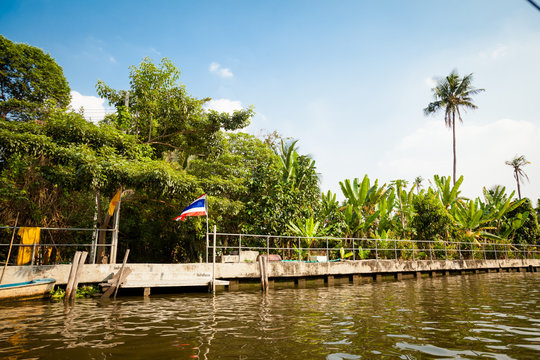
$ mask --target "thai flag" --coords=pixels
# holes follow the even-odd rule
[[[177,221],[179,220],[184,221],[186,216],[202,216],[207,215],[206,204],[206,195],[204,194],[198,198],[193,202],[186,208],[184,209],[180,215],[173,220]]]

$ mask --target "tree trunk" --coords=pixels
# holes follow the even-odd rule
[[[516,169],[515,171],[515,178],[516,178],[518,194],[519,200],[521,200],[520,186],[519,175]]]
[[[452,122],[453,142],[453,183],[455,186],[456,178],[456,145],[455,126],[455,112],[453,112],[452,115]]]

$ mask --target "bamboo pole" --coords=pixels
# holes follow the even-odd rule
[[[9,248],[8,253],[5,264],[3,269],[2,274],[0,278],[0,284],[2,284],[3,278],[7,267],[11,252],[14,239],[17,226],[18,222],[19,213],[18,211],[16,218],[15,224],[14,226],[12,235]]]

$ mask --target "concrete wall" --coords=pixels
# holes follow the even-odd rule
[[[502,269],[515,268],[540,268],[540,259],[510,259],[506,260],[418,260],[414,261],[390,260],[370,260],[321,263],[285,262],[269,262],[269,277],[274,278],[280,277],[289,278],[324,276],[342,276],[358,274],[375,274],[442,271]],[[189,264],[127,264],[133,270],[129,278],[142,282],[146,280],[150,282],[154,279],[167,280],[212,276],[212,264],[198,263]],[[13,283],[48,277],[55,278],[58,284],[66,284],[70,271],[71,265],[53,265],[49,266],[8,266],[3,283]],[[251,279],[260,277],[258,263],[215,263],[216,279]],[[79,283],[99,283],[107,280],[121,268],[120,264],[93,265],[85,264],[82,270]]]

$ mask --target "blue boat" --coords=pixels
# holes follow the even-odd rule
[[[51,278],[46,278],[42,279],[37,279],[25,282],[0,285],[0,301],[9,300],[23,300],[41,298],[49,296],[54,287],[56,280]]]

